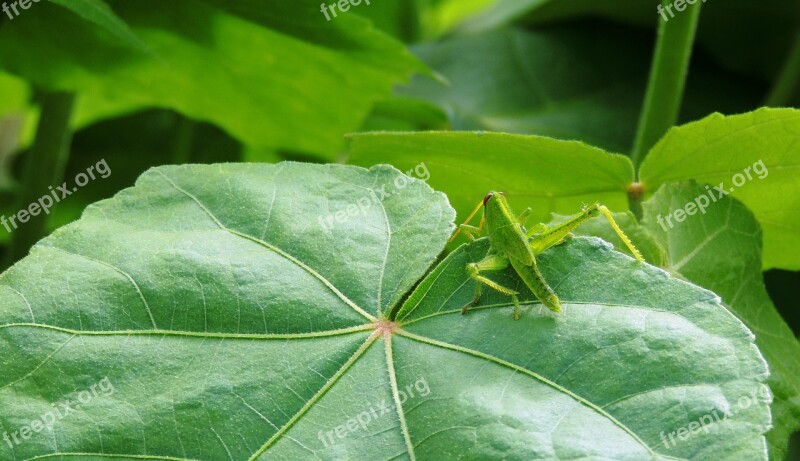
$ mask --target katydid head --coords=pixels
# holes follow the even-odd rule
[[[479,225],[478,232],[482,229],[485,223],[486,215],[486,209],[490,204],[498,203],[507,204],[505,194],[504,192],[499,192],[491,191],[486,195],[482,201],[478,203],[474,210],[470,214],[465,221],[456,231],[448,242],[452,242],[459,235],[462,230],[462,227],[467,225],[475,216],[482,207],[485,209]],[[497,200],[491,200],[496,196]]]
[[[506,197],[504,192],[497,192],[494,191],[490,192],[484,197],[483,202],[484,207],[488,206],[488,204],[493,197],[497,196],[502,202],[506,202]]]
[[[484,214],[484,218],[486,219],[488,214],[495,214],[502,211],[500,210],[508,210],[509,207],[505,192],[491,191],[483,198]]]
[[[490,229],[504,226],[509,222],[513,220],[513,212],[511,212],[505,193],[497,191],[491,191],[485,196],[483,201],[484,207],[484,219],[487,225]]]

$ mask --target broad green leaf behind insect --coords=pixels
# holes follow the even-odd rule
[[[800,109],[761,109],[754,112],[732,116],[712,115],[699,121],[671,129],[651,151],[641,166],[640,177],[647,191],[654,193],[662,184],[690,180],[718,189],[707,191],[712,201],[729,194],[743,202],[755,214],[764,233],[764,268],[800,269],[800,152]]]

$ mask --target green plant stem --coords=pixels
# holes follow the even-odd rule
[[[193,141],[194,139],[196,123],[186,117],[180,116],[177,122],[174,141],[173,142],[173,157],[172,161],[176,164],[184,164],[189,162],[191,158]]]
[[[681,12],[676,11],[671,0],[661,0],[668,21],[664,21],[660,15],[657,41],[643,108],[640,118],[632,156],[632,160],[637,170],[649,150],[667,131],[677,123],[697,27],[702,3],[698,1]],[[674,14],[673,18],[667,12],[668,7]]]
[[[642,202],[643,200],[644,190],[641,184],[637,182],[630,185],[627,192],[628,197],[629,201],[629,210],[633,213],[637,220],[641,220],[643,216],[643,207]]]
[[[420,42],[422,33],[421,32],[420,16],[423,6],[419,4],[419,1],[401,2],[402,6],[400,8],[399,19],[402,25],[400,32],[404,42],[409,43]]]
[[[774,85],[765,101],[765,106],[777,107],[789,105],[790,101],[798,87],[800,79],[800,29],[796,35],[794,43],[787,59]]]
[[[39,209],[37,216],[30,215],[28,222],[20,222],[19,213],[27,213],[33,203],[37,203],[40,198],[51,194],[51,187],[56,188],[61,183],[68,158],[71,135],[69,124],[74,105],[75,97],[73,93],[51,93],[47,92],[42,94],[41,113],[34,142],[25,161],[21,187],[16,215],[16,230],[9,222],[12,232],[6,256],[6,266],[10,265],[27,255],[30,248],[46,234],[47,215]]]

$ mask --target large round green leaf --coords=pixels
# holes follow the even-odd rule
[[[359,167],[277,164],[161,167],[144,174],[133,188],[88,208],[83,218],[40,242],[29,256],[0,276],[0,417],[1,459],[124,460],[474,459],[733,460],[767,459],[763,434],[770,425],[766,367],[749,331],[721,305],[718,296],[612,250],[599,239],[576,238],[541,255],[539,265],[564,302],[564,313],[555,317],[526,296],[522,319],[514,322],[507,298],[488,292],[469,316],[458,314],[474,290],[463,265],[484,255],[488,241],[479,240],[452,253],[409,292],[433,262],[453,229],[454,212],[445,196],[387,166]],[[513,273],[501,273],[498,280],[513,287],[521,286]]]

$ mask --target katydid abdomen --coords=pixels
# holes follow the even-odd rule
[[[555,293],[546,282],[536,266],[535,259],[532,265],[526,265],[522,262],[512,257],[508,258],[516,272],[530,290],[539,300],[543,304],[554,312],[561,312],[561,306],[560,301]]]

